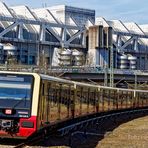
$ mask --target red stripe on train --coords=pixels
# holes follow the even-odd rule
[[[28,137],[34,133],[37,129],[37,117],[35,116],[30,116],[32,117],[25,119],[27,118],[20,118],[20,125],[19,132],[19,136],[24,137]]]

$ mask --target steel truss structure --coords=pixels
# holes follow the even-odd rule
[[[115,20],[109,21],[102,17],[98,18],[97,19],[97,24],[100,24],[106,27],[112,27],[113,29],[113,45],[118,49],[121,51],[123,51],[127,49],[126,47],[131,44],[132,41],[133,45],[133,49],[136,51],[141,49],[138,49],[138,43],[140,43],[146,46],[148,45],[148,33],[146,31],[148,27],[148,25],[139,25],[133,22],[129,23],[124,23],[119,20]]]
[[[32,15],[32,18],[31,19],[26,17],[27,18],[22,18],[13,14],[7,6],[3,3],[2,2],[3,5],[11,15],[12,16],[0,16],[0,20],[2,23],[6,23],[8,24],[0,33],[0,39],[3,40],[19,42],[25,42],[27,41],[33,43],[48,44],[56,46],[67,47],[74,47],[85,48],[85,34],[86,30],[84,26],[79,26],[75,25],[75,26],[63,24],[57,21],[55,17],[52,15],[51,15],[55,21],[56,22],[50,22],[41,20],[34,15],[29,8],[25,6],[24,8]],[[37,36],[36,40],[32,39],[27,40],[23,38],[23,29],[26,28],[27,24],[35,33],[37,33],[38,38]],[[46,41],[45,39],[46,33],[52,34],[56,39],[56,41]],[[13,37],[5,37],[4,34],[5,36],[8,32],[16,30],[14,31],[16,31],[17,36],[12,38]],[[80,44],[75,43],[75,44],[70,43],[77,38],[79,38],[79,36],[81,36],[81,40]],[[67,35],[70,30],[76,31],[75,32],[75,33],[69,37],[67,38],[68,35]],[[56,29],[60,29],[60,32],[56,32],[55,28]]]

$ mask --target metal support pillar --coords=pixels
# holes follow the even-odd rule
[[[37,48],[37,60],[36,63],[37,61],[37,66],[40,66],[40,43],[38,43],[36,44]]]
[[[135,72],[135,89],[137,89],[137,74]]]
[[[109,47],[110,55],[110,87],[113,87],[114,85],[114,62],[113,64],[114,58],[113,51],[113,47]]]
[[[104,72],[104,86],[108,86],[108,67],[109,66],[105,65]]]
[[[18,39],[23,39],[23,23],[20,23],[18,26]]]

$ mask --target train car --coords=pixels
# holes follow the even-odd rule
[[[57,123],[84,116],[100,112],[103,112],[111,110],[124,109],[138,107],[148,106],[148,92],[140,90],[131,90],[115,88],[106,87],[77,82],[72,81],[50,76],[35,73],[13,72],[4,71],[0,71],[0,137],[19,138],[27,138],[41,129]]]
[[[36,131],[37,127],[36,128],[37,111],[38,97],[39,93],[40,83],[39,79],[40,79],[39,75],[35,74],[27,73],[13,72],[9,72],[1,71],[0,74],[0,137],[10,137],[25,138],[27,137]]]

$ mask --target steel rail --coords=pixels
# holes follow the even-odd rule
[[[31,139],[21,143],[15,146],[14,148],[23,148],[27,147],[31,145],[34,145],[38,143],[43,140],[43,135],[39,135],[41,136],[35,136],[35,137]]]

